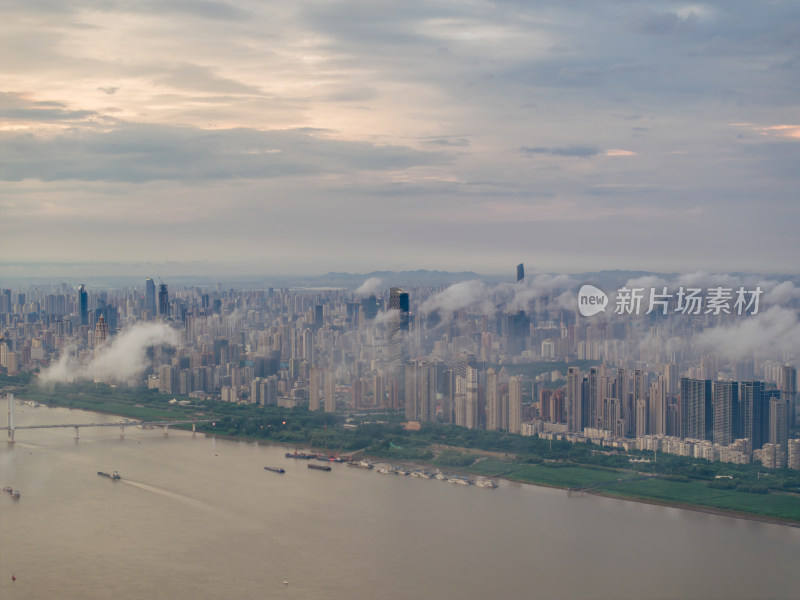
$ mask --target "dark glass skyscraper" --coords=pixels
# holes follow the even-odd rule
[[[88,325],[88,295],[85,288],[85,284],[81,284],[78,291],[79,299],[79,303],[80,321],[81,325]]]
[[[150,318],[154,318],[156,314],[156,297],[155,284],[152,278],[147,277],[145,282],[146,286],[145,291],[145,310],[150,314]]]
[[[158,298],[158,313],[159,317],[165,320],[169,318],[169,301],[168,294],[167,285],[163,283],[159,285]]]

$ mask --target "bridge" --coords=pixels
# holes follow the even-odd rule
[[[213,419],[174,420],[152,421],[129,420],[110,423],[57,424],[43,425],[30,425],[16,426],[14,416],[14,398],[13,394],[7,394],[8,406],[8,425],[0,428],[8,431],[8,443],[15,443],[15,430],[32,429],[65,428],[75,428],[75,439],[79,439],[79,429],[90,427],[120,427],[120,438],[124,440],[124,431],[126,427],[139,426],[147,428],[152,427],[163,427],[165,435],[167,435],[168,427],[172,425],[192,425],[192,431],[196,432],[196,424],[201,423],[213,422]]]

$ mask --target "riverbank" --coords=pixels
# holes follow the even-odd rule
[[[778,524],[800,526],[800,497],[795,494],[784,494],[779,492],[755,493],[718,488],[710,485],[715,478],[689,478],[586,463],[568,455],[540,458],[513,453],[440,443],[430,443],[426,446],[412,446],[412,449],[425,450],[426,457],[407,457],[398,445],[407,443],[388,433],[372,433],[378,438],[367,437],[363,445],[343,451],[344,455],[359,455],[396,464],[410,464],[436,468],[456,474],[461,473],[568,490],[573,493],[584,493]],[[62,403],[68,407],[133,418],[174,417],[179,413],[187,419],[193,410],[173,405],[165,406],[163,401],[154,406],[126,403],[124,398],[111,402],[79,402]],[[334,432],[326,428],[325,435],[313,428],[295,434],[310,436],[307,441],[296,440],[288,441],[244,433],[217,432],[212,429],[203,434],[234,440],[243,440],[289,448],[314,447],[329,454],[339,443],[322,448]],[[397,445],[386,442],[379,453],[370,453],[367,447],[371,439],[395,439]],[[305,417],[293,415],[292,420]],[[281,423],[274,415],[273,421]],[[289,420],[288,414],[282,424]]]

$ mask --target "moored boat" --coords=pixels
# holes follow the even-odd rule
[[[322,470],[327,471],[331,471],[331,467],[327,465],[321,465],[313,463],[311,463],[306,466],[310,469]]]
[[[313,458],[317,458],[316,454],[301,453],[296,451],[293,453],[285,453],[285,458],[291,458],[308,460]]]

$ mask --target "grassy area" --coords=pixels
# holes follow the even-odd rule
[[[708,487],[706,483],[697,481],[681,482],[658,479],[616,483],[602,488],[602,493],[626,498],[661,501],[672,504],[698,506],[757,515],[771,517],[800,523],[800,498],[793,495],[780,493],[760,494],[745,493],[734,490],[721,490]]]

